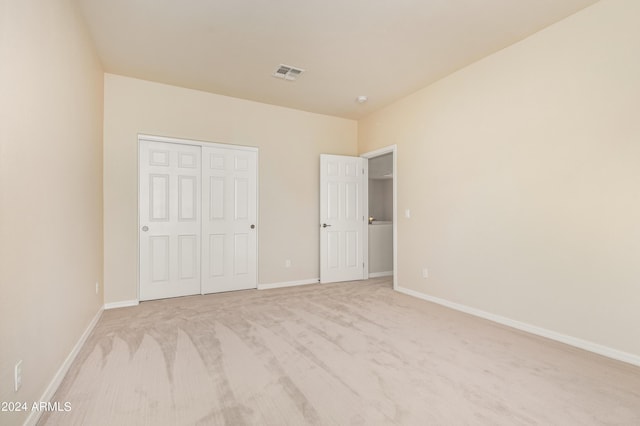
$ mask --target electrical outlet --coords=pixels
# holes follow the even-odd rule
[[[427,268],[423,268],[422,271],[422,277],[424,278],[428,278],[428,270]]]
[[[16,393],[20,388],[22,384],[22,360],[20,360],[15,364],[14,371],[14,389]]]
[[[286,261],[285,259],[285,266],[286,268],[290,268],[291,266],[291,260],[287,259]]]
[[[99,294],[99,282],[95,282],[95,289],[96,295]]]
[[[411,213],[410,209],[406,209],[405,212],[405,216],[407,219],[411,218]]]

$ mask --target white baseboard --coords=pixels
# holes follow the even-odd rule
[[[58,370],[40,398],[39,401],[44,402],[49,402],[53,397],[76,357],[89,336],[95,327],[103,312],[102,306],[87,327],[71,351]],[[36,425],[42,414],[42,411],[38,410],[33,410],[24,422],[24,426],[29,426]]]
[[[104,304],[104,309],[107,310],[126,307],[136,306],[140,303],[139,302],[138,300],[126,300],[124,301],[108,303]]]
[[[421,299],[482,318],[526,332],[560,342],[616,360],[625,362],[633,365],[640,366],[640,356],[615,349],[602,345],[532,325],[501,316],[436,297],[428,295],[409,289],[401,287],[397,287],[396,291]]]
[[[296,286],[312,284],[316,284],[319,283],[319,278],[314,278],[310,279],[285,282],[266,284],[258,284],[258,290],[263,290],[279,288]]]
[[[380,277],[393,276],[393,271],[385,271],[383,272],[379,272],[369,273],[368,277],[371,278],[376,278]]]

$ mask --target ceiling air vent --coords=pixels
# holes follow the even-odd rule
[[[273,74],[274,77],[290,81],[296,80],[298,76],[302,74],[305,70],[298,68],[282,64],[276,69],[276,70]]]

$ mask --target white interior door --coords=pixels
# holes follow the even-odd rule
[[[187,145],[141,140],[139,158],[139,219],[140,267],[140,300],[148,300],[196,294],[200,293],[200,172],[201,166],[200,147]]]
[[[249,149],[209,147],[203,146],[203,234],[203,267],[202,294],[208,293],[257,288],[257,151]]]
[[[364,204],[364,193],[368,164],[365,159],[358,157],[327,155],[321,155],[320,198],[320,279],[322,283],[358,280],[364,279],[364,235],[366,220],[366,210]]]

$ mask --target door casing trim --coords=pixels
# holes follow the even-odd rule
[[[376,150],[361,154],[360,156],[367,159],[378,157],[392,152],[393,160],[393,207],[392,216],[393,240],[393,289],[398,291],[398,267],[397,234],[397,223],[398,219],[397,210],[397,185],[398,179],[397,156],[397,144],[393,144]],[[368,251],[368,232],[364,232],[364,237],[365,241],[364,245],[365,255],[365,277],[371,277],[369,274]],[[365,184],[365,193],[368,198],[368,178]],[[366,205],[368,210],[368,200]]]

